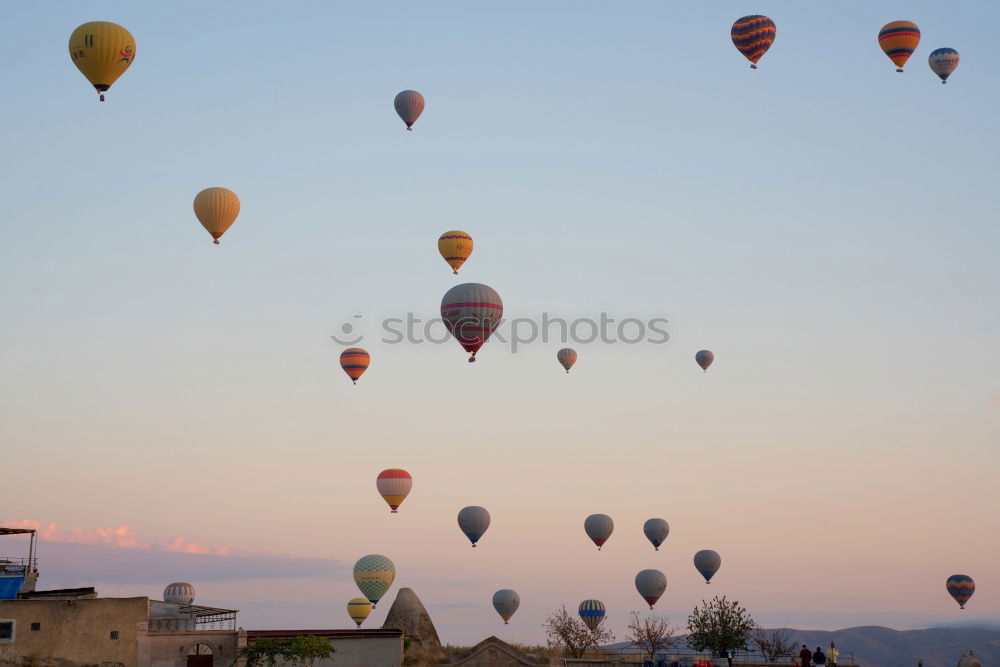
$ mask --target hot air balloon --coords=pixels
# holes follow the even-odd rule
[[[163,601],[172,604],[187,605],[191,605],[195,598],[195,589],[191,584],[184,582],[174,582],[165,587],[163,594]]]
[[[897,72],[904,72],[903,67],[918,45],[920,40],[920,31],[916,24],[903,20],[887,23],[880,31],[878,37],[879,44],[882,49],[897,67]]]
[[[349,615],[355,622],[359,628],[369,615],[373,607],[371,603],[365,598],[358,598],[350,599],[347,605],[347,610]]]
[[[721,566],[721,557],[715,550],[701,550],[696,553],[693,560],[695,567],[705,579],[708,585],[711,579]]]
[[[713,363],[715,354],[708,350],[701,350],[695,355],[696,362],[706,373],[708,368]]]
[[[441,305],[441,316],[449,331],[470,355],[469,361],[474,363],[476,353],[490,336],[499,324],[503,313],[502,301],[496,291],[486,285],[475,283],[464,283],[451,288],[443,297]]]
[[[667,581],[665,576],[661,571],[653,569],[647,569],[639,572],[635,578],[635,586],[640,595],[649,605],[651,610],[666,589],[667,585]]]
[[[194,200],[194,212],[201,223],[213,238],[215,244],[219,244],[219,239],[230,227],[235,221],[240,211],[240,200],[234,192],[222,187],[210,187],[198,193]]]
[[[955,70],[959,64],[960,59],[959,54],[955,49],[949,48],[940,48],[931,52],[929,59],[929,65],[932,71],[941,78],[943,84],[947,83],[947,79]]]
[[[599,549],[599,551],[612,534],[614,527],[614,523],[610,516],[602,514],[592,514],[585,519],[584,527],[586,533]]]
[[[412,477],[407,471],[400,469],[387,469],[378,474],[376,482],[378,492],[390,507],[392,513],[397,513],[399,505],[405,500],[412,487]]]
[[[397,94],[394,101],[395,110],[400,117],[406,124],[408,130],[412,130],[412,126],[423,112],[425,104],[424,98],[419,92],[411,90],[404,90]]]
[[[773,43],[776,35],[776,24],[769,18],[762,15],[747,15],[734,22],[731,31],[731,38],[737,49],[750,61],[752,69],[757,69],[756,64]]]
[[[340,364],[345,373],[350,377],[355,385],[357,381],[370,365],[370,356],[368,352],[361,348],[355,348],[351,347],[343,351],[340,356]]]
[[[956,574],[951,576],[947,579],[946,586],[948,592],[959,604],[961,609],[965,609],[965,605],[975,592],[975,581],[970,577],[963,574]]]
[[[518,609],[520,602],[519,596],[516,591],[509,589],[502,589],[494,593],[492,601],[494,607],[498,613],[503,619],[506,625],[509,620]]]
[[[660,518],[651,518],[646,521],[643,526],[643,530],[647,538],[652,544],[657,552],[660,545],[664,542],[668,535],[670,530],[669,525],[666,521]]]
[[[606,611],[604,604],[600,600],[592,599],[581,602],[578,608],[578,613],[585,624],[592,630],[596,630],[604,619]]]
[[[375,554],[365,556],[358,560],[354,566],[353,573],[355,582],[362,593],[372,604],[372,609],[375,609],[377,603],[392,584],[395,576],[395,568],[393,562],[387,557]]]
[[[476,547],[476,545],[488,528],[490,524],[490,514],[485,508],[477,506],[469,506],[463,508],[458,514],[457,518],[460,529],[472,543],[472,547]]]
[[[80,71],[90,82],[98,92],[100,101],[104,101],[104,92],[127,70],[134,60],[136,48],[134,39],[127,29],[119,25],[109,22],[98,21],[85,23],[74,30],[69,39],[69,52],[74,63]]]
[[[557,353],[557,359],[567,372],[568,373],[577,360],[577,354],[575,350],[571,348],[562,348]]]
[[[474,243],[472,237],[466,233],[458,230],[453,230],[444,233],[439,238],[438,245],[439,253],[451,267],[453,269],[453,273],[457,275],[459,269],[469,257],[473,251]]]

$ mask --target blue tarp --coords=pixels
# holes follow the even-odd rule
[[[11,577],[7,577],[0,577],[0,600],[16,599],[18,593],[24,581],[24,576]]]

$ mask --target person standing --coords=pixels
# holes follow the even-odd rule
[[[812,653],[804,643],[799,655],[801,662],[801,667],[810,667],[812,657]]]
[[[728,664],[728,667],[733,667],[733,663],[734,655],[733,651],[731,649],[726,651],[726,656]]]
[[[837,667],[837,664],[839,656],[839,650],[836,649],[834,642],[831,641],[830,648],[827,653],[828,664],[832,667]]]
[[[812,656],[812,660],[817,667],[826,667],[827,659],[826,655],[822,651],[821,647],[817,647],[815,651]]]

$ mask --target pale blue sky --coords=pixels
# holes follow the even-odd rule
[[[968,613],[1000,614],[994,525],[1000,408],[996,189],[997,7],[979,2],[908,2],[875,3],[731,2],[365,3],[7,3],[0,136],[5,150],[0,255],[0,438],[9,446],[1,515],[86,528],[127,524],[154,542],[180,534],[204,544],[350,562],[369,552],[385,552],[440,619],[445,640],[476,641],[493,628],[492,590],[515,587],[524,601],[510,636],[535,642],[547,611],[596,595],[616,609],[615,628],[641,603],[630,582],[635,571],[661,563],[671,582],[663,610],[679,617],[701,598],[689,556],[702,547],[721,551],[732,594],[778,625],[846,626],[843,616],[892,625],[954,616],[942,582],[953,571],[968,571],[981,586]],[[454,278],[435,250],[438,234],[457,227],[474,235],[477,248],[458,279],[488,283],[503,295],[507,316],[664,316],[672,338],[666,346],[579,346],[580,362],[568,378],[554,361],[556,343],[515,354],[488,343],[474,367],[457,346],[367,346],[374,364],[355,389],[341,373],[330,334],[355,312],[372,321],[411,310],[432,317]],[[66,54],[68,33],[88,19],[120,22],[137,38],[136,62],[101,103]],[[587,550],[582,518],[598,510],[616,517],[622,549],[604,551],[614,576],[589,554],[558,572],[540,571],[532,553],[570,559]],[[217,248],[192,215],[191,199],[213,184],[236,190],[244,207]],[[754,72],[728,40],[731,21],[748,12],[769,14],[779,26],[773,47]],[[902,76],[879,50],[875,36],[884,23],[902,17],[919,23],[924,39]],[[354,584],[335,571],[304,591],[274,583],[269,600],[294,610],[297,595],[328,594],[335,626]],[[390,524],[373,486],[378,470],[396,465],[415,474],[414,494]],[[496,522],[472,564],[453,518],[466,503],[487,505]],[[655,561],[638,528],[654,514],[670,521],[677,552]],[[392,110],[393,95],[406,87],[422,91],[428,108],[409,134]],[[927,53],[941,45],[959,49],[963,62],[946,87],[928,70]],[[251,607],[262,600],[227,587],[202,602]],[[269,619],[262,611],[256,625],[324,624],[320,611]],[[789,546],[805,538],[836,547],[789,559]],[[702,346],[716,351],[716,365],[703,377],[692,356]],[[871,599],[871,573],[889,578],[887,595]],[[803,590],[832,602],[806,608]],[[205,505],[205,492],[227,499]]]

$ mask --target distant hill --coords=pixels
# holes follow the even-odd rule
[[[901,631],[879,626],[864,626],[833,631],[822,631],[787,629],[791,637],[800,645],[806,643],[812,651],[817,646],[828,647],[831,641],[835,642],[840,651],[854,653],[859,664],[865,667],[914,667],[921,661],[925,667],[955,667],[964,652],[971,649],[983,665],[994,665],[1000,663],[1000,629],[967,627],[951,628],[936,628]]]
[[[863,667],[916,667],[921,661],[924,667],[955,667],[964,652],[971,649],[982,663],[986,666],[1000,664],[1000,628],[972,627],[937,628],[901,631],[879,626],[864,626],[832,631],[804,630],[785,628],[792,640],[800,647],[804,643],[813,651],[817,646],[828,647],[832,640],[842,653],[841,662],[846,662],[847,654],[853,653],[857,663]],[[631,646],[623,641],[606,647],[618,651],[625,650]]]

